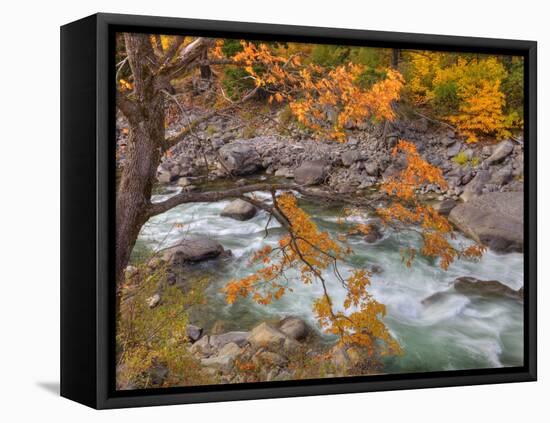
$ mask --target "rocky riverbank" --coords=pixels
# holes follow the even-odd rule
[[[243,178],[264,174],[291,181],[303,186],[314,186],[336,199],[341,195],[353,195],[372,190],[387,177],[397,174],[406,165],[401,159],[390,154],[398,139],[406,139],[413,142],[423,158],[441,169],[449,187],[444,190],[436,185],[427,185],[420,189],[425,198],[434,200],[435,208],[450,218],[457,228],[470,237],[500,251],[522,251],[523,197],[523,145],[521,139],[509,139],[498,142],[485,141],[473,144],[466,144],[454,131],[440,125],[429,124],[425,119],[397,122],[386,135],[380,127],[371,126],[364,130],[354,130],[347,143],[311,139],[293,128],[290,136],[279,135],[280,128],[273,128],[267,121],[262,135],[247,139],[239,138],[239,131],[227,130],[230,122],[220,118],[213,124],[198,130],[203,143],[197,144],[197,137],[184,141],[172,149],[159,166],[158,179],[161,184],[175,184],[192,191],[204,181],[233,179],[237,183],[246,183]],[[452,209],[461,202],[471,204],[460,208],[452,214]],[[491,210],[501,209],[503,205],[507,211],[494,214]],[[494,222],[493,226],[484,225],[481,221]]]

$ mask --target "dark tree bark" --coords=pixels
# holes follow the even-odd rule
[[[125,34],[126,51],[133,77],[134,91],[132,101],[119,94],[119,106],[128,119],[129,125],[129,136],[127,146],[127,157],[122,173],[116,200],[116,277],[119,282],[132,250],[140,229],[146,221],[146,212],[150,202],[152,188],[160,158],[159,147],[164,139],[164,111],[163,98],[158,88],[158,78],[155,73],[157,69],[156,57],[153,51],[149,37],[143,34]]]
[[[121,87],[117,93],[117,107],[127,118],[129,129],[126,158],[116,196],[116,255],[115,262],[116,282],[120,282],[141,228],[150,217],[161,212],[154,213],[150,200],[158,166],[162,155],[169,148],[183,139],[193,126],[191,124],[174,137],[166,139],[164,127],[166,94],[172,95],[174,91],[171,84],[171,80],[198,66],[208,47],[212,45],[213,40],[208,38],[198,38],[182,49],[184,37],[174,37],[172,44],[161,51],[151,38],[145,34],[126,33],[123,38],[133,86],[131,92]]]

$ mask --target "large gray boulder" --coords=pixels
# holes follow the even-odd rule
[[[301,340],[307,337],[309,330],[308,326],[302,319],[295,317],[290,316],[283,319],[279,324],[279,330],[288,336],[296,340]]]
[[[433,209],[437,211],[440,215],[447,216],[448,216],[454,207],[458,204],[456,200],[450,199],[444,199],[444,200],[437,203],[433,205]]]
[[[465,186],[464,191],[461,196],[461,199],[466,202],[467,202],[481,195],[486,184],[490,182],[491,177],[491,173],[487,170],[479,170],[475,177]]]
[[[498,144],[491,155],[491,156],[486,159],[487,163],[491,164],[491,165],[499,163],[503,161],[506,157],[512,153],[514,146],[513,142],[509,140],[505,140]]]
[[[233,142],[225,145],[218,150],[219,157],[222,162],[224,169],[230,172],[234,175],[246,175],[255,173],[262,168],[262,161],[260,156],[252,144],[243,142]]]
[[[249,203],[245,201],[240,199],[236,199],[224,207],[220,215],[224,217],[229,217],[238,220],[243,221],[251,219],[255,216],[257,211],[255,207]]]
[[[314,160],[312,161],[305,161],[294,171],[294,175],[296,183],[303,185],[312,185],[321,184],[325,179],[327,175],[327,166],[325,162],[321,160]]]
[[[361,154],[359,151],[355,150],[349,150],[342,153],[341,158],[343,165],[348,167],[350,166],[361,159]]]
[[[487,281],[481,280],[471,277],[459,277],[454,282],[454,287],[456,291],[462,294],[467,295],[493,296],[513,298],[514,299],[523,299],[523,289],[515,290],[500,282],[493,280]]]
[[[468,236],[496,251],[500,252],[523,251],[524,235],[523,205],[524,197],[522,192],[492,192],[474,198],[466,203],[460,204],[451,210],[449,220]]]
[[[181,241],[175,245],[166,249],[163,254],[163,259],[173,266],[178,266],[183,265],[186,263],[192,263],[206,260],[216,258],[226,251],[224,250],[222,245],[216,241],[208,238],[196,238],[187,236]]]
[[[297,350],[300,345],[297,341],[284,333],[280,330],[264,322],[254,328],[249,334],[248,341],[254,349],[264,348],[271,351],[279,353],[283,351],[290,352]]]
[[[247,344],[248,340],[249,332],[241,331],[233,331],[215,335],[211,335],[209,342],[212,346],[216,348],[220,348],[229,343],[234,343],[241,347]]]

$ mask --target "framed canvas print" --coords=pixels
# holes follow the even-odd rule
[[[525,381],[536,381],[536,42],[103,14],[95,14],[61,28],[61,246],[61,394],[94,408],[105,408]]]

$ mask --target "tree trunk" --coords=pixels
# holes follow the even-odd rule
[[[147,212],[150,202],[152,187],[156,177],[156,171],[160,161],[160,147],[164,140],[164,121],[165,117],[163,101],[156,75],[149,70],[145,57],[150,57],[154,56],[149,39],[141,34],[125,34],[126,49],[134,78],[134,108],[125,112],[129,125],[129,136],[127,146],[127,154],[116,198],[116,251],[115,270],[117,283],[122,280],[124,270],[129,260],[131,252],[141,228],[148,218]]]

